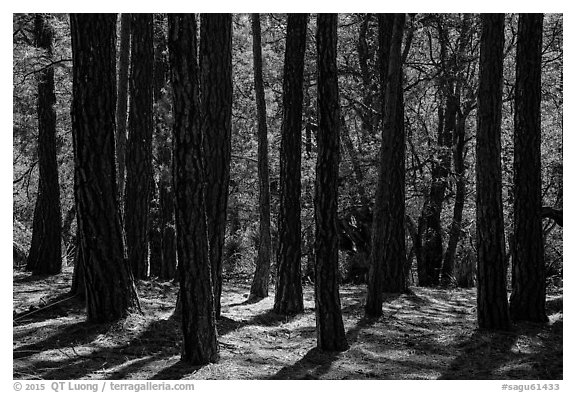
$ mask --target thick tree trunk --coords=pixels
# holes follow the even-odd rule
[[[116,16],[112,14],[71,14],[70,19],[72,42],[73,68],[72,130],[75,161],[75,194],[86,281],[88,322],[104,322],[117,320],[127,315],[130,310],[140,310],[139,302],[130,268],[125,257],[119,206],[117,196],[115,162],[114,157],[115,105],[116,99],[115,56]]]
[[[489,329],[506,329],[510,328],[506,283],[506,261],[502,196],[501,145],[501,131],[503,68],[504,14],[483,14],[480,54],[478,109],[476,154],[476,209],[477,255],[478,267],[477,314],[479,327]]]
[[[134,277],[138,279],[148,277],[149,261],[149,228],[150,206],[152,187],[152,146],[153,110],[153,14],[133,14],[131,20],[131,62],[129,83],[130,97],[128,127],[128,135],[126,157],[126,185],[124,199],[124,220],[128,258]]]
[[[131,15],[125,13],[120,15],[120,40],[117,82],[116,122],[116,134],[115,138],[116,146],[117,173],[119,198],[121,205],[121,209],[123,209],[123,203],[125,183],[126,158],[127,120],[128,98],[128,84],[130,53],[130,35]]]
[[[300,204],[301,188],[301,132],[303,97],[303,82],[304,60],[306,45],[307,14],[288,14],[283,87],[283,114],[281,134],[280,161],[280,201],[278,223],[279,246],[277,256],[277,272],[274,311],[280,314],[297,314],[304,310],[301,277],[301,222],[300,218],[301,210]]]
[[[261,42],[261,30],[259,14],[251,14],[253,41],[254,73],[254,80],[258,121],[258,168],[259,190],[259,232],[258,253],[256,263],[256,268],[250,290],[249,300],[261,299],[268,296],[268,291],[270,274],[271,258],[270,207],[269,172],[268,155],[268,141],[266,115],[266,106],[262,70],[263,66]]]
[[[405,138],[403,122],[403,104],[401,48],[405,18],[404,14],[384,14],[379,16],[381,77],[381,85],[386,87],[383,93],[383,123],[379,175],[375,201],[367,298],[365,310],[367,316],[382,316],[383,292],[404,292],[406,288],[405,265],[406,261],[405,240],[405,159]],[[393,23],[391,34],[385,29]],[[389,42],[388,56],[386,56],[386,46]],[[388,68],[383,67],[388,58]]]
[[[232,14],[201,14],[200,48],[200,89],[203,144],[206,161],[206,184],[205,199],[210,257],[214,295],[216,318],[220,316],[220,301],[222,289],[222,261],[226,224],[226,217],[230,176],[231,137],[232,94]]]
[[[174,98],[174,137],[174,186],[176,198],[176,220],[177,248],[180,285],[179,304],[180,302],[183,335],[182,352],[182,360],[197,365],[216,362],[219,358],[209,253],[204,198],[204,175],[202,145],[202,135],[200,126],[199,103],[198,70],[196,44],[196,22],[194,14],[170,14],[168,18],[169,34],[168,42],[171,70],[171,76]]]
[[[543,14],[520,14],[518,28],[518,42],[516,60],[514,147],[514,235],[512,241],[512,276],[513,288],[510,300],[510,311],[512,319],[536,322],[544,322],[548,320],[545,310],[546,291],[542,221],[541,170],[541,107],[541,59]]]
[[[54,107],[56,100],[54,88],[54,70],[51,66],[38,73],[38,91],[37,106],[38,128],[38,166],[39,170],[37,199],[34,213],[32,239],[26,269],[31,271],[35,274],[55,274],[60,273],[62,265],[62,258],[61,241],[62,229],[59,182],[56,146],[56,113]],[[50,61],[52,57],[53,47],[53,30],[44,14],[36,14],[34,21],[34,30],[37,48],[45,52],[45,56]]]
[[[342,318],[338,281],[338,204],[339,142],[340,115],[336,57],[337,45],[337,32],[338,14],[318,14],[316,41],[317,45],[318,83],[318,119],[319,124],[317,136],[318,153],[316,167],[316,176],[314,205],[315,219],[315,289],[317,347],[323,350],[340,351],[348,349]]]

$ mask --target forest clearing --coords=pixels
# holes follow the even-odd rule
[[[304,313],[290,319],[271,312],[273,296],[254,304],[247,302],[250,280],[238,278],[224,281],[222,316],[217,322],[221,357],[218,363],[203,367],[191,367],[180,362],[180,324],[172,315],[178,286],[168,281],[141,281],[138,286],[144,315],[133,315],[118,323],[95,325],[86,323],[82,303],[73,299],[30,315],[29,305],[41,307],[68,296],[72,272],[66,270],[63,275],[46,280],[36,280],[27,273],[15,273],[14,280],[14,379],[129,379],[133,380],[164,379],[499,379],[563,379],[562,289],[553,290],[547,299],[547,311],[551,322],[545,325],[522,323],[509,332],[478,332],[475,325],[475,289],[454,289],[412,288],[412,292],[385,301],[383,318],[366,320],[363,315],[365,287],[361,285],[345,285],[341,287],[342,312],[350,349],[342,353],[318,351],[315,347],[315,333],[313,287],[309,285],[304,286]]]

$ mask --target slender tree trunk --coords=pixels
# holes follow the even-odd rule
[[[289,14],[288,18],[283,87],[283,114],[281,134],[280,161],[280,203],[278,221],[279,246],[277,256],[277,272],[274,311],[280,314],[297,314],[304,310],[301,277],[301,222],[300,218],[301,210],[300,204],[301,188],[301,132],[303,97],[303,82],[304,60],[306,45],[307,14]]]
[[[31,271],[35,274],[55,274],[60,273],[62,265],[62,258],[61,241],[62,229],[59,182],[56,146],[56,113],[54,107],[56,100],[54,88],[54,70],[51,66],[40,71],[37,76],[38,84],[37,113],[38,121],[38,166],[39,170],[37,199],[34,214],[32,239],[26,269]],[[34,31],[37,48],[45,52],[45,56],[50,61],[52,57],[53,47],[53,30],[44,14],[36,14],[34,21]]]
[[[132,310],[141,310],[132,275],[125,256],[119,205],[117,197],[114,145],[116,90],[115,56],[116,14],[71,14],[70,19],[72,41],[73,69],[72,129],[76,177],[75,195],[84,265],[87,296],[87,314],[89,322],[105,322],[117,320],[125,316]]]
[[[260,226],[259,233],[258,252],[255,271],[250,291],[249,300],[261,299],[267,297],[269,284],[271,259],[270,206],[269,174],[268,155],[268,141],[266,115],[266,106],[262,70],[263,66],[261,42],[261,30],[259,14],[251,14],[253,41],[254,73],[254,80],[257,110],[258,120],[258,168],[259,190],[259,206]]]
[[[315,200],[315,289],[317,345],[321,350],[338,351],[346,350],[348,346],[343,325],[338,285],[338,203],[339,141],[340,117],[337,64],[336,63],[338,14],[317,14],[317,33],[316,37],[318,58],[318,118],[319,124],[317,136],[318,152],[316,167]]]
[[[341,130],[340,137],[345,149],[349,156],[356,180],[357,191],[360,202],[364,208],[370,206],[370,202],[365,189],[364,184],[365,179],[363,170],[360,164],[360,159],[351,139],[349,130],[342,115],[340,121]]]
[[[182,360],[197,365],[205,364],[217,361],[219,357],[214,306],[214,299],[206,222],[206,213],[204,201],[204,175],[202,145],[202,135],[200,126],[199,105],[198,69],[196,45],[196,22],[194,14],[169,14],[168,21],[169,31],[168,38],[174,111],[174,162],[173,175],[176,200],[176,225],[178,264],[180,284],[179,302],[181,311],[183,337],[182,348]]]
[[[443,246],[441,220],[441,215],[445,193],[448,173],[450,168],[450,161],[451,133],[449,138],[446,128],[449,123],[446,118],[448,113],[448,108],[444,108],[442,102],[438,112],[438,123],[437,160],[433,163],[431,184],[429,194],[424,204],[420,226],[420,230],[422,242],[422,255],[421,264],[418,270],[419,286],[434,286],[439,284],[442,264]],[[455,114],[450,110],[450,114]]]
[[[154,96],[155,108],[154,117],[155,131],[154,135],[157,161],[156,170],[158,181],[158,218],[157,229],[160,239],[160,255],[157,261],[150,259],[151,269],[153,265],[159,279],[174,279],[176,274],[176,242],[174,216],[174,192],[172,184],[172,138],[169,123],[172,110],[171,105],[171,100],[166,92],[169,75],[169,67],[167,53],[166,33],[164,28],[165,14],[155,14],[155,38],[154,61]]]
[[[548,322],[545,310],[546,291],[542,221],[541,170],[541,59],[543,14],[520,14],[518,29],[518,41],[516,63],[514,149],[514,235],[512,241],[512,265],[513,289],[510,301],[510,311],[512,319],[536,322]]]
[[[124,220],[126,235],[126,243],[129,263],[135,278],[148,278],[149,260],[149,228],[150,206],[153,182],[152,171],[153,93],[153,14],[132,14],[131,23],[131,62],[129,83],[130,91],[130,97],[126,159],[126,185],[124,199]]]
[[[72,295],[74,295],[83,300],[87,299],[86,298],[86,289],[85,274],[84,261],[83,257],[80,236],[79,238],[80,233],[78,231],[76,238],[76,244],[74,256],[74,264],[73,275],[70,293]]]
[[[482,14],[482,27],[480,55],[478,107],[476,156],[476,216],[478,276],[477,291],[477,314],[479,327],[489,329],[506,329],[510,328],[506,283],[506,261],[502,196],[501,145],[501,131],[503,68],[504,14]]]
[[[208,235],[216,317],[220,316],[220,301],[222,289],[222,259],[226,226],[226,217],[230,176],[231,137],[232,93],[232,14],[201,14],[200,50],[200,91],[203,143],[206,160],[206,185],[205,200],[208,230]]]
[[[456,252],[462,229],[462,219],[466,193],[465,161],[464,159],[465,137],[465,131],[466,115],[459,115],[454,135],[454,148],[453,152],[454,164],[454,168],[456,179],[456,188],[452,222],[450,227],[450,231],[448,243],[442,267],[442,282],[444,286],[454,281],[454,264]]]
[[[443,62],[443,68],[447,70],[445,80],[445,90],[448,97],[447,116],[447,125],[450,141],[453,158],[456,181],[456,188],[452,222],[450,227],[448,243],[442,265],[441,284],[446,286],[455,281],[454,274],[454,262],[457,246],[460,238],[462,222],[462,215],[465,201],[466,187],[464,154],[465,142],[466,119],[470,111],[470,107],[461,108],[461,96],[465,82],[464,69],[467,60],[466,50],[470,42],[471,32],[471,14],[462,14],[458,40],[458,50],[448,58],[448,63]],[[449,44],[449,35],[444,27],[441,31],[444,48]]]
[[[361,124],[364,142],[373,136],[376,131],[378,123],[378,115],[374,109],[375,104],[374,100],[377,95],[377,87],[374,81],[375,79],[371,71],[370,66],[371,51],[368,42],[369,24],[373,14],[368,13],[364,15],[360,28],[357,47],[358,59],[362,83],[362,89],[363,93],[362,97]]]
[[[405,241],[405,182],[405,137],[403,124],[402,71],[401,48],[405,18],[405,14],[379,14],[381,78],[381,84],[385,89],[383,96],[383,123],[379,173],[374,212],[366,310],[368,316],[382,316],[383,292],[404,292],[406,288],[405,266],[406,262]],[[393,27],[391,33],[389,27],[391,23]],[[388,67],[383,66],[388,60]]]
[[[121,27],[120,28],[120,41],[117,83],[116,122],[116,151],[118,186],[119,198],[121,205],[121,209],[123,209],[123,203],[125,183],[126,156],[127,122],[128,96],[128,84],[130,53],[130,14],[123,13],[120,18]]]

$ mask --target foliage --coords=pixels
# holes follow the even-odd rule
[[[52,14],[49,19],[55,31],[55,46],[52,60],[36,49],[32,39],[32,14],[13,14],[13,203],[15,240],[26,237],[16,233],[30,233],[37,187],[36,146],[37,136],[35,71],[50,65],[55,68],[58,156],[63,217],[71,209],[73,198],[73,169],[70,114],[71,90],[71,53],[68,15]],[[351,144],[341,143],[339,206],[342,213],[361,204],[360,190],[365,190],[368,201],[373,200],[376,181],[378,156],[381,137],[377,120],[381,114],[376,53],[378,42],[376,14],[339,14],[337,65],[339,72],[340,102],[343,120],[342,129],[349,137]],[[462,23],[462,14],[409,14],[407,18],[405,38],[404,88],[406,140],[406,214],[417,222],[431,182],[432,167],[443,151],[437,144],[438,112],[442,99],[438,92],[442,74],[439,27],[445,31],[449,40],[448,55],[454,54]],[[227,236],[229,256],[236,255],[240,258],[228,258],[227,272],[238,270],[250,273],[255,259],[258,206],[256,111],[253,85],[252,44],[249,14],[234,14],[233,19],[233,95],[232,156],[230,198],[240,226]],[[563,203],[563,20],[562,14],[546,14],[544,19],[542,93],[542,188],[544,205],[561,208]],[[465,125],[465,166],[466,194],[460,240],[456,257],[456,282],[473,284],[471,266],[475,265],[475,183],[475,105],[478,80],[479,25],[477,15],[471,15],[471,38],[463,59],[464,65],[457,77],[462,81],[462,103],[470,106]],[[286,25],[285,14],[261,14],[263,70],[268,124],[273,238],[278,204],[279,150],[282,109],[282,79]],[[314,38],[316,18],[311,15],[305,61],[305,97],[302,168],[302,215],[303,245],[307,244],[306,233],[313,229],[313,200],[316,153],[316,52]],[[517,14],[508,14],[506,19],[505,68],[502,148],[505,224],[507,236],[512,230],[513,91]],[[558,283],[562,273],[562,229],[544,220],[545,256],[551,283]],[[161,118],[165,125],[158,140],[169,147],[171,143],[171,87],[167,84],[164,96],[155,104],[156,118]],[[441,218],[444,244],[448,239],[455,193],[455,173],[450,169]],[[171,169],[156,159],[155,179],[170,177]],[[157,31],[165,31],[165,17],[156,19]],[[303,268],[306,268],[309,246],[303,248]],[[407,236],[408,251],[412,250],[412,238]],[[370,114],[377,118],[370,129]],[[348,270],[348,261],[343,261],[342,270]],[[160,154],[155,145],[155,158]],[[26,241],[18,241],[26,248]]]

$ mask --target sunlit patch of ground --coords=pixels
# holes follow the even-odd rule
[[[171,317],[178,287],[170,282],[144,281],[137,284],[144,313],[113,324],[93,325],[85,323],[83,304],[67,296],[71,272],[67,271],[56,277],[37,279],[28,273],[14,273],[14,323],[13,334],[14,378],[33,379],[491,379],[562,379],[562,291],[557,291],[548,298],[550,322],[544,325],[516,324],[511,332],[483,332],[476,329],[475,290],[414,288],[410,294],[386,297],[384,315],[376,320],[363,318],[364,286],[346,285],[341,288],[341,298],[345,325],[350,349],[341,353],[316,351],[313,286],[304,286],[305,313],[294,317],[284,317],[272,313],[273,296],[256,303],[246,303],[250,281],[238,279],[224,283],[222,315],[218,325],[221,358],[218,363],[202,367],[192,367],[179,361],[179,322]],[[34,307],[41,308],[59,301],[56,305],[35,312]]]

